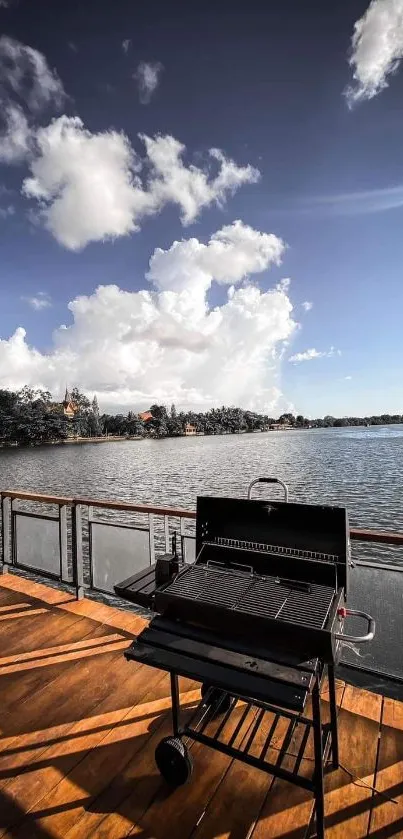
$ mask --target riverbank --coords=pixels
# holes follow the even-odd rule
[[[110,435],[112,436],[94,437],[82,437],[68,438],[62,441],[56,441],[49,445],[68,444],[98,443],[121,442],[134,440],[133,441],[143,440],[145,438],[142,436],[133,436],[129,437],[121,436],[116,435],[116,436]]]
[[[144,436],[119,436],[109,435],[111,436],[95,437],[73,437],[62,440],[47,441],[35,443],[30,445],[22,444],[15,442],[0,443],[0,449],[17,448],[30,448],[38,446],[58,446],[80,444],[86,444],[135,441],[144,440]]]

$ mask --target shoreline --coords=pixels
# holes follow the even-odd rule
[[[26,448],[33,448],[42,446],[77,445],[90,443],[91,444],[98,444],[112,442],[139,441],[146,438],[139,436],[126,437],[122,436],[111,436],[107,437],[86,437],[68,438],[64,440],[45,441],[27,445],[15,443],[0,443],[0,450],[13,448],[17,449]]]
[[[382,424],[373,424],[369,426],[363,426],[351,425],[345,426],[309,427],[290,427],[271,429],[230,432],[226,431],[216,434],[206,434],[202,432],[190,435],[184,434],[176,435],[165,435],[160,437],[156,435],[147,435],[125,436],[114,435],[97,437],[82,437],[68,438],[64,440],[45,441],[31,444],[20,444],[17,442],[0,442],[0,451],[3,449],[17,449],[32,448],[44,446],[81,445],[88,444],[99,444],[113,442],[126,442],[130,441],[137,442],[145,440],[151,440],[158,441],[168,439],[193,439],[203,437],[208,437],[239,436],[257,434],[275,434],[296,431],[343,430],[347,428],[372,428],[393,427],[396,425],[402,425],[403,423],[386,423]]]

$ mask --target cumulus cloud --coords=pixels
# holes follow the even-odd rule
[[[262,272],[273,264],[279,265],[285,248],[283,241],[273,234],[262,233],[238,220],[232,224],[225,226],[211,237],[208,243],[204,244],[195,238],[174,242],[169,250],[156,249],[150,261],[150,269],[147,276],[160,291],[169,290],[177,292],[184,292],[189,288],[194,292],[199,291],[204,295],[214,280],[222,284],[235,284],[251,274]]]
[[[161,74],[164,68],[160,62],[140,62],[133,77],[137,81],[140,103],[148,105],[159,84]],[[128,50],[130,44],[130,40],[125,52]],[[128,42],[123,42],[124,44]]]
[[[22,192],[39,203],[41,217],[46,227],[61,244],[73,250],[81,249],[90,242],[116,238],[138,230],[142,217],[159,213],[168,202],[180,206],[182,223],[187,224],[195,220],[202,209],[214,203],[222,206],[228,194],[233,194],[242,184],[256,182],[260,173],[251,166],[239,166],[217,149],[211,150],[210,155],[216,162],[218,170],[215,176],[193,165],[186,166],[182,160],[186,148],[171,136],[142,137],[146,150],[146,157],[143,161],[136,155],[126,135],[115,131],[106,131],[95,134],[87,130],[79,118],[62,116],[36,132],[36,151],[30,161],[31,176],[25,179]],[[141,170],[147,168],[148,173],[144,184],[140,177]]]
[[[235,404],[271,411],[277,406],[280,395],[278,387],[279,352],[296,327],[286,285],[282,284],[263,292],[246,278],[266,269],[279,261],[285,245],[273,235],[261,233],[238,222],[220,229],[205,245],[196,239],[175,243],[166,251],[155,251],[150,261],[148,279],[152,286],[136,292],[123,291],[115,285],[99,286],[92,295],[76,297],[69,305],[73,323],[60,328],[55,332],[53,349],[47,354],[39,352],[27,342],[24,329],[20,328],[7,340],[0,341],[0,386],[19,387],[24,383],[40,385],[56,392],[67,376],[87,391],[96,392],[104,407],[146,408],[155,401],[202,408],[224,403]],[[229,284],[225,301],[220,307],[210,308],[207,295],[213,281]]]
[[[327,357],[339,356],[341,355],[341,351],[332,347],[331,347],[329,351],[319,351],[314,348],[311,348],[305,351],[292,355],[289,359],[290,362],[297,363],[314,360],[315,359]]]
[[[43,54],[37,50],[3,34],[0,38],[0,91],[3,99],[9,100],[11,96],[15,96],[33,112],[38,112],[50,104],[60,106],[64,100],[65,94],[62,83],[55,70],[50,69]]]
[[[302,304],[303,309],[307,312],[311,310],[313,307],[313,303],[309,301],[304,301]]]
[[[149,203],[135,173],[137,167],[135,155],[126,136],[114,131],[92,134],[85,129],[80,119],[63,116],[36,132],[36,154],[30,162],[31,175],[23,182],[23,191],[26,196],[36,199],[41,207],[41,214],[46,227],[60,243],[73,250],[81,248],[89,242],[125,235],[136,229],[135,219],[149,209]]]
[[[44,309],[48,308],[52,306],[52,302],[50,296],[47,292],[39,291],[37,294],[31,297],[23,297],[22,299],[27,302],[30,307],[36,311],[40,311]]]
[[[387,77],[398,69],[403,53],[403,0],[373,0],[364,14],[354,25],[349,63],[353,70],[354,83],[347,88],[346,93],[347,101],[350,106],[361,100],[372,98],[388,85]]]
[[[124,39],[122,42],[122,49],[125,54],[127,54],[131,46],[131,39]]]
[[[26,157],[31,143],[31,132],[26,118],[21,108],[16,105],[10,103],[4,107],[0,116],[0,120],[3,126],[0,135],[0,162],[10,164],[18,164]]]
[[[221,150],[211,149],[209,153],[218,166],[218,172],[215,177],[210,177],[209,172],[194,165],[186,166],[182,160],[187,147],[171,136],[157,136],[152,138],[140,134],[146,148],[147,159],[151,167],[151,174],[147,188],[158,208],[169,202],[177,204],[182,209],[181,220],[185,226],[196,219],[201,209],[215,203],[222,207],[228,194],[232,195],[244,184],[257,182],[260,176],[259,171],[250,165],[238,166],[233,160],[226,158]]]

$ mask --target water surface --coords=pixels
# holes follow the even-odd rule
[[[362,428],[325,429],[159,440],[127,441],[110,443],[52,446],[28,449],[0,449],[0,489],[26,489],[46,493],[80,495],[193,508],[198,494],[245,495],[249,481],[260,475],[280,477],[289,484],[291,500],[344,505],[348,508],[351,526],[403,531],[403,425]],[[384,558],[397,560],[400,552],[376,548]]]

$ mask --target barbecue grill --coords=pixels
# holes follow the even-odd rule
[[[346,609],[350,558],[348,520],[345,508],[261,500],[203,497],[197,499],[196,538],[196,562],[192,565],[178,564],[176,556],[164,557],[164,583],[156,585],[154,567],[116,586],[119,594],[158,613],[125,653],[126,657],[170,672],[174,737],[165,738],[156,749],[156,761],[162,775],[173,787],[185,782],[191,774],[191,764],[187,746],[188,740],[195,740],[314,792],[318,838],[324,836],[323,766],[331,751],[333,769],[338,767],[337,716],[334,671],[344,641],[370,642],[376,629],[371,616]],[[180,728],[178,675],[202,681],[202,699],[189,722]],[[233,733],[229,740],[224,736],[239,700],[246,703],[236,730],[240,730],[250,713],[252,721],[245,745],[236,745]],[[368,622],[367,633],[357,638],[344,633],[344,621],[348,614],[359,615]],[[329,679],[330,723],[322,723],[320,689],[326,670]],[[265,742],[257,755],[251,747],[267,714],[274,715]],[[287,722],[283,743],[274,760],[272,743],[280,719]],[[314,769],[311,779],[300,769],[308,748],[312,748]],[[291,743],[298,749],[292,769],[284,761]],[[305,713],[309,696],[312,700],[312,716]],[[213,720],[223,715],[217,729]],[[276,479],[257,479],[271,484]],[[289,491],[282,483],[287,500]],[[166,571],[171,561],[172,573]]]

